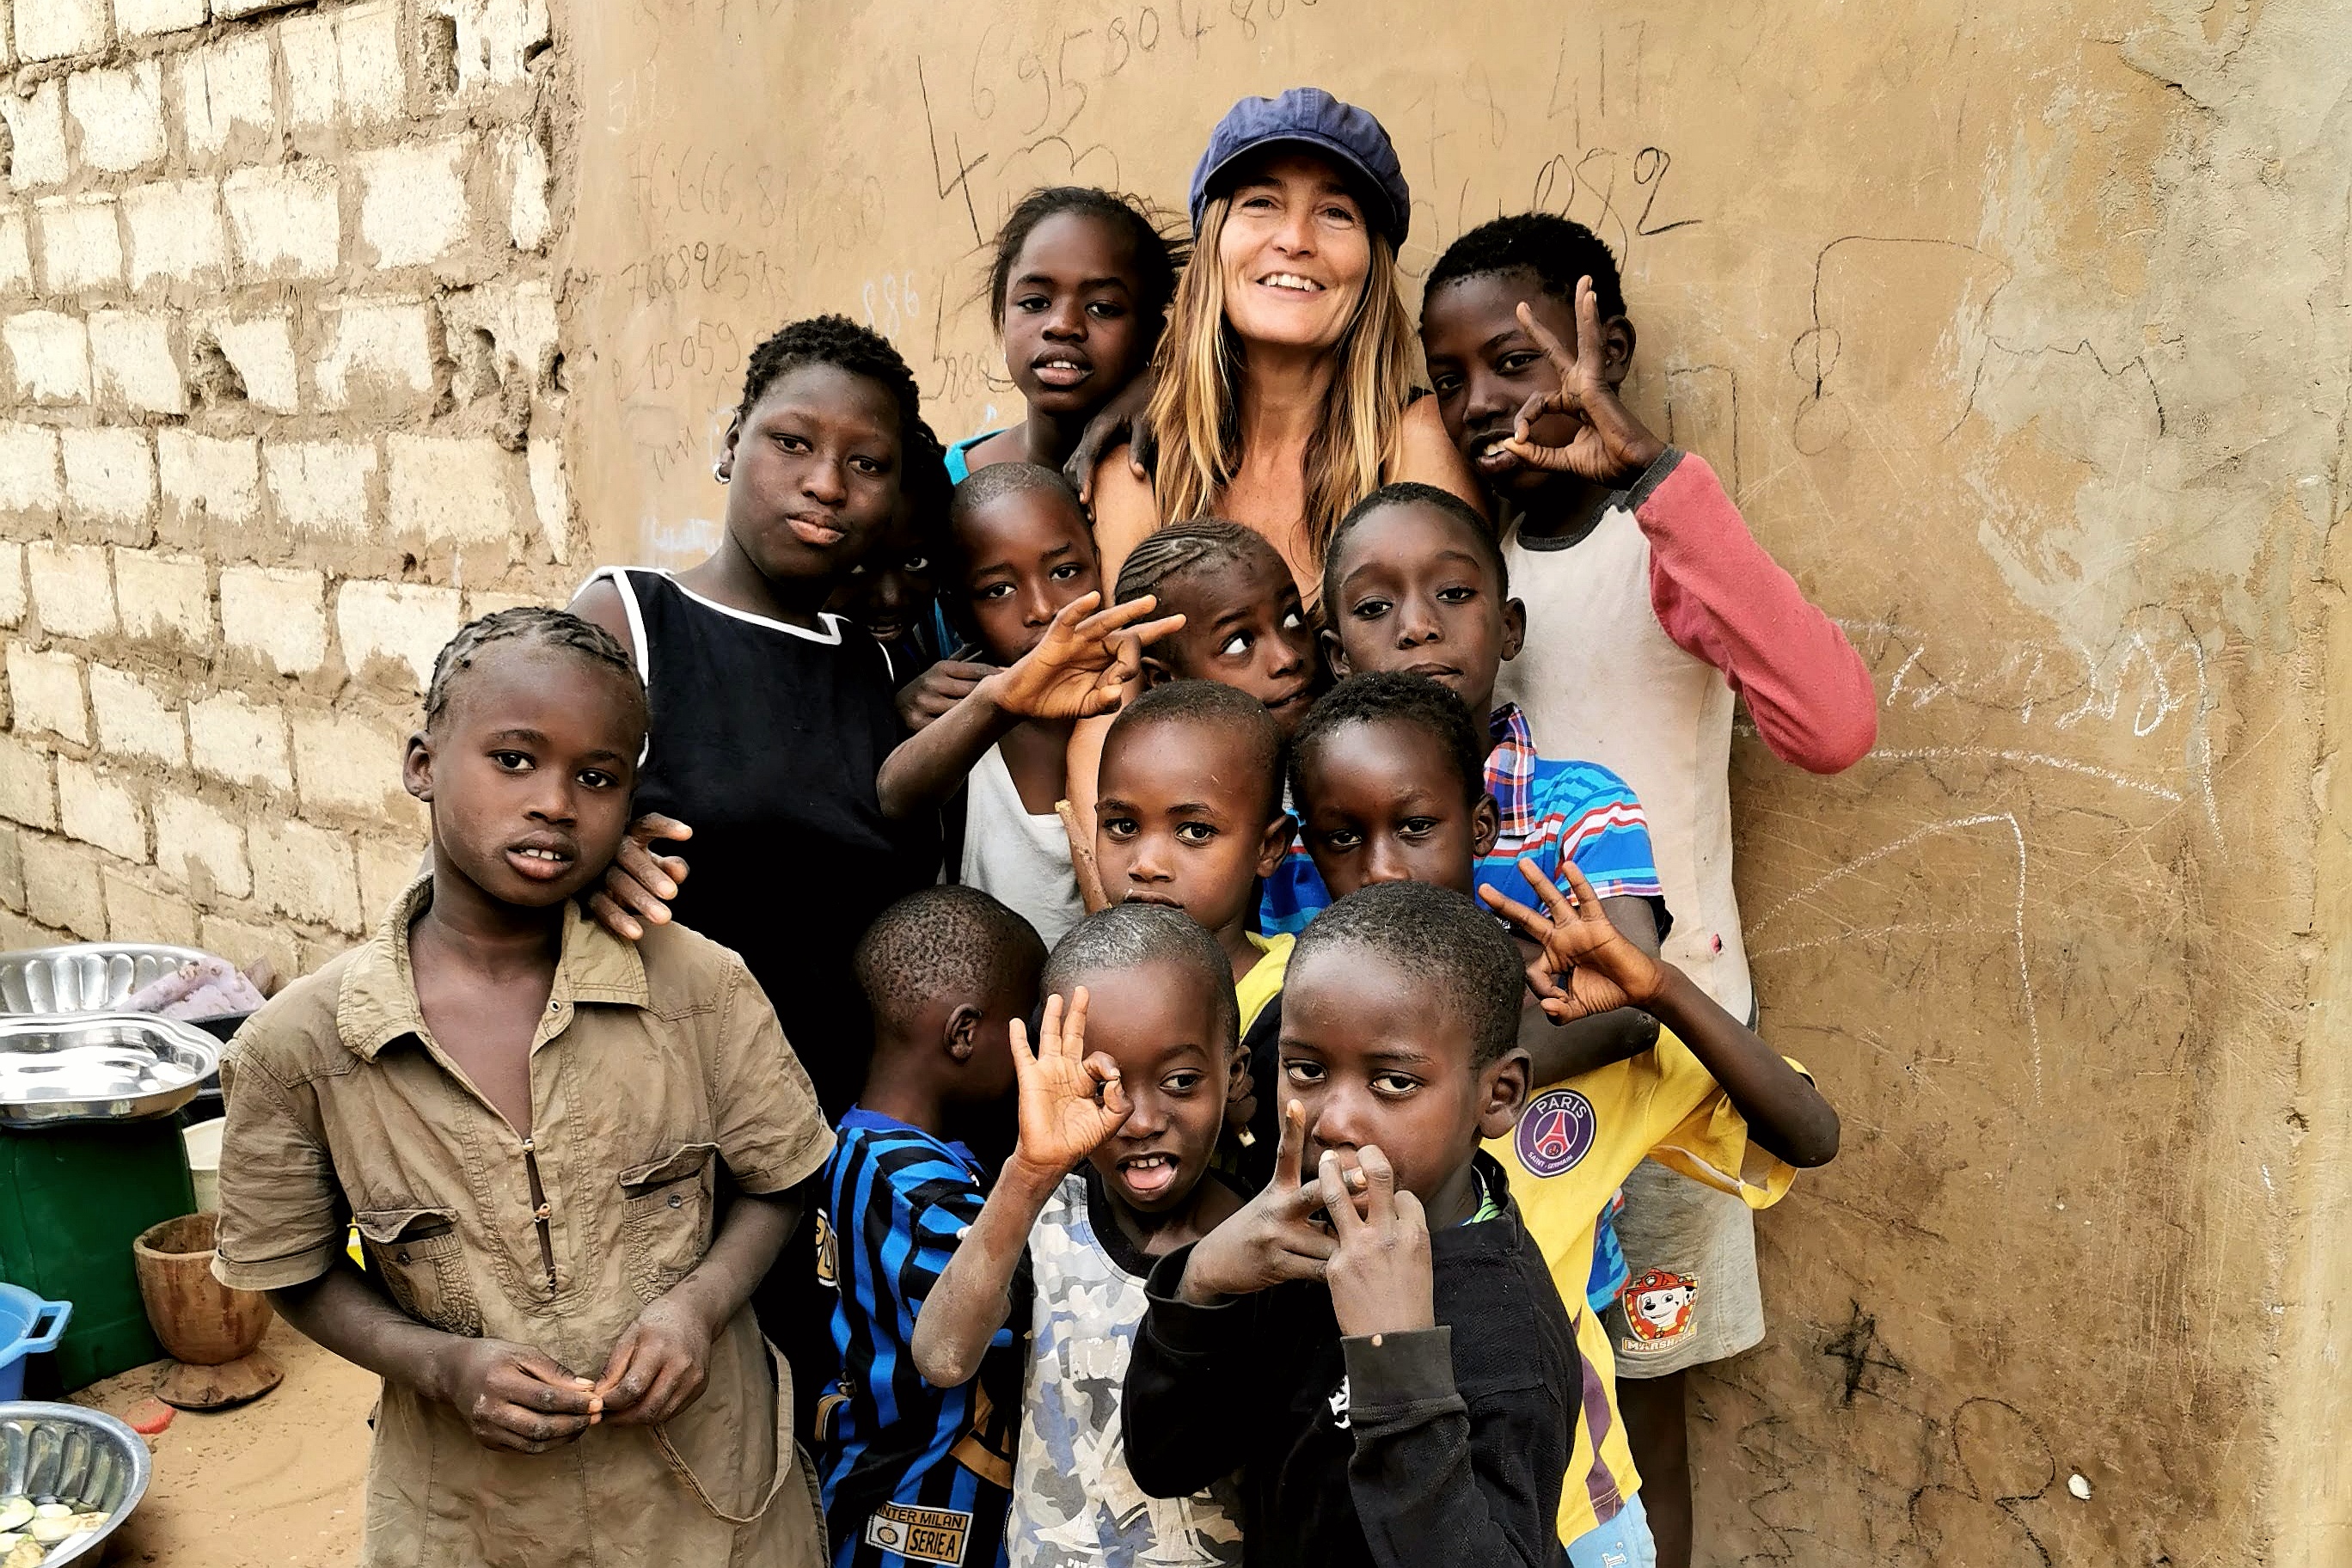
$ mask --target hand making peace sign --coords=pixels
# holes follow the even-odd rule
[[[1181,614],[1144,622],[1156,607],[1156,598],[1150,595],[1097,611],[1102,595],[1097,590],[1083,595],[1061,608],[1037,645],[1000,674],[999,701],[1004,710],[1025,718],[1083,719],[1112,712],[1121,705],[1125,690],[1139,671],[1139,647],[1183,626]]]
[[[1517,306],[1518,320],[1544,352],[1561,384],[1557,391],[1532,395],[1517,415],[1514,435],[1504,448],[1532,468],[1573,474],[1593,483],[1620,488],[1631,483],[1666,448],[1622,404],[1606,376],[1606,350],[1591,278],[1579,279],[1574,303],[1577,346],[1574,355],[1535,317],[1526,301]],[[1532,444],[1533,423],[1549,414],[1559,414],[1579,422],[1577,431],[1566,446],[1545,447]]]
[[[1548,917],[1489,887],[1479,888],[1481,899],[1541,946],[1540,955],[1526,968],[1529,984],[1552,1023],[1562,1025],[1627,1005],[1641,1007],[1654,1000],[1666,981],[1663,966],[1627,939],[1610,921],[1586,879],[1573,863],[1563,859],[1560,865],[1571,885],[1565,895],[1530,858],[1521,857],[1517,867],[1550,912]]]

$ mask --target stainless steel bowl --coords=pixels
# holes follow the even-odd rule
[[[44,1015],[118,1011],[132,993],[183,965],[209,956],[197,949],[166,945],[92,942],[66,945],[0,953],[0,1013]]]
[[[138,1506],[152,1479],[152,1457],[145,1441],[124,1422],[102,1412],[69,1404],[0,1402],[0,1496],[51,1495],[107,1511],[107,1521],[96,1530],[67,1538],[50,1550],[41,1568],[55,1568],[85,1558],[95,1563],[104,1542]]]
[[[218,1046],[213,1037],[193,1025],[146,1014],[87,1014],[52,1016],[0,1017],[0,1126],[37,1126],[75,1121],[138,1120],[168,1115],[194,1099],[204,1080],[218,1068]]]

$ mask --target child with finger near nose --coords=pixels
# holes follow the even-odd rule
[[[1127,1459],[1146,1491],[1167,1496],[1237,1469],[1252,1561],[1326,1564],[1555,1565],[1560,1555],[1554,1522],[1583,1377],[1570,1320],[1519,1215],[1509,1181],[1481,1142],[1509,1132],[1528,1088],[1528,1057],[1516,1042],[1522,966],[1500,927],[1461,894],[1415,882],[1370,887],[1331,906],[1297,941],[1286,989],[1277,1092],[1286,1102],[1274,1182],[1202,1241],[1159,1262],[1127,1377]]]
[[[1000,1328],[1028,1334],[1029,1352],[1007,1537],[1013,1566],[1082,1563],[1129,1568],[1159,1563],[1237,1564],[1243,1561],[1238,1498],[1224,1471],[1204,1474],[1186,1488],[1147,1495],[1129,1470],[1122,1445],[1124,1364],[1146,1306],[1144,1281],[1160,1259],[1190,1246],[1242,1209],[1242,1198],[1212,1168],[1237,1047],[1236,1008],[1224,959],[1202,928],[1173,909],[1126,904],[1089,916],[1054,949],[1040,984],[1047,996],[1034,1051],[1016,1021],[1011,1048],[1019,1086],[1018,1145],[916,1320],[912,1353],[925,1379],[946,1387],[970,1377]]]

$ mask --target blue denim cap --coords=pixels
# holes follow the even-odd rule
[[[1254,97],[1239,100],[1215,127],[1192,179],[1189,213],[1196,235],[1213,188],[1230,183],[1238,163],[1250,154],[1276,144],[1297,144],[1334,159],[1365,201],[1367,219],[1395,246],[1402,246],[1410,225],[1410,193],[1389,136],[1374,116],[1317,88],[1294,88],[1273,99]]]

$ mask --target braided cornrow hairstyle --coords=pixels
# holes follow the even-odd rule
[[[425,696],[425,712],[427,730],[436,727],[448,708],[451,693],[460,676],[473,668],[480,652],[499,643],[519,642],[528,647],[566,651],[625,676],[640,731],[648,720],[647,700],[642,679],[628,653],[610,632],[568,611],[541,606],[519,606],[498,611],[466,625],[438,654]]]
[[[1138,543],[1124,562],[1113,594],[1113,604],[1123,603],[1150,594],[1158,595],[1167,581],[1200,567],[1255,560],[1281,568],[1286,575],[1287,567],[1264,536],[1242,524],[1220,519],[1205,518],[1162,527]]]
[[[826,314],[790,322],[758,344],[750,357],[738,419],[747,419],[758,401],[780,377],[808,364],[824,363],[872,381],[889,394],[897,407],[902,458],[914,450],[919,428],[922,426],[917,382],[902,357],[885,337],[838,314]]]

